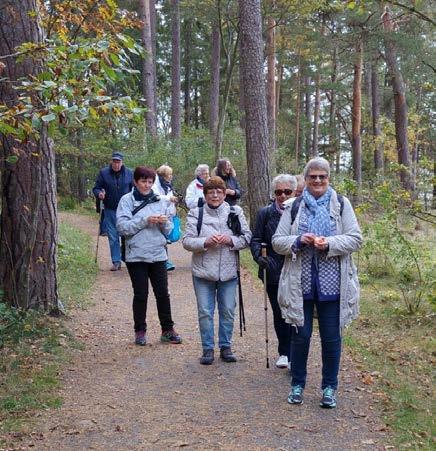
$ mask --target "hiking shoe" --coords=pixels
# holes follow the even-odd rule
[[[288,396],[287,400],[289,404],[302,404],[303,402],[303,393],[304,389],[300,385],[296,385],[291,387],[291,391]]]
[[[182,339],[177,333],[174,329],[169,329],[171,330],[162,331],[161,340],[163,342],[174,344],[178,344],[182,343]]]
[[[137,331],[135,334],[135,344],[141,346],[145,346],[146,344],[146,342],[145,331]]]
[[[335,408],[337,404],[336,403],[336,390],[331,387],[327,387],[323,390],[322,397],[322,398],[320,402],[320,406],[324,408]]]
[[[221,348],[220,351],[220,356],[222,360],[229,363],[232,362],[236,362],[237,360],[236,356],[233,353],[231,349],[232,348]]]
[[[279,359],[276,362],[276,367],[279,368],[288,368],[288,357],[285,355],[280,355]]]
[[[205,365],[210,365],[213,363],[214,359],[214,350],[212,349],[205,349],[207,350],[203,350],[203,354],[201,358],[200,359],[200,364]]]
[[[171,261],[167,260],[166,263],[166,267],[167,271],[171,271],[175,270],[175,266]]]
[[[116,271],[121,270],[121,262],[115,262],[110,269],[110,271]]]

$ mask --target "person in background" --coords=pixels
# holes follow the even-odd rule
[[[116,211],[121,197],[132,190],[133,182],[133,176],[132,171],[123,165],[123,154],[120,152],[112,152],[112,160],[109,166],[100,170],[93,191],[96,198],[103,201],[104,209],[104,215],[102,229],[106,232],[108,237],[112,262],[111,271],[116,271],[121,269],[121,261],[120,238],[116,228]]]
[[[328,161],[320,157],[309,160],[304,170],[305,188],[300,202],[286,207],[272,240],[273,249],[279,254],[286,256],[280,280],[278,300],[284,320],[292,325],[291,348],[291,390],[288,397],[289,404],[302,404],[307,374],[307,362],[312,332],[314,306],[316,306],[321,341],[322,369],[321,397],[320,406],[326,408],[336,408],[336,395],[341,352],[341,332],[359,313],[359,286],[356,268],[352,259],[352,253],[358,250],[362,243],[362,235],[350,201],[337,193],[329,184],[330,168]]]
[[[252,255],[254,259],[259,266],[258,276],[266,286],[267,291],[273,313],[274,327],[278,341],[278,353],[279,357],[275,364],[279,368],[287,368],[290,360],[290,351],[291,327],[282,317],[281,311],[277,300],[279,279],[284,260],[284,256],[277,254],[272,247],[272,239],[280,220],[284,210],[284,205],[286,201],[294,196],[297,185],[297,181],[294,176],[287,174],[280,174],[272,180],[273,202],[259,210],[257,215],[255,227],[250,245]],[[261,255],[262,248],[261,243],[266,243],[267,257]],[[266,280],[263,279],[266,269]]]
[[[295,197],[302,195],[305,186],[305,182],[304,177],[302,174],[299,174],[295,176],[297,181],[297,186],[295,192]]]
[[[185,198],[185,202],[189,210],[190,209],[195,208],[204,205],[204,199],[203,186],[206,181],[210,178],[209,170],[209,166],[206,164],[201,164],[196,167],[195,173],[195,178],[188,186],[186,192]]]
[[[156,170],[157,176],[154,184],[152,188],[154,193],[159,195],[167,204],[167,214],[171,222],[172,218],[177,214],[176,206],[178,199],[175,195],[172,184],[173,175],[173,171],[171,167],[167,165],[162,165]],[[169,272],[175,269],[174,265],[168,258],[166,263],[166,267]],[[168,254],[168,248],[167,251]]]
[[[156,196],[152,189],[156,175],[154,169],[138,165],[134,172],[134,189],[120,199],[116,215],[118,232],[125,237],[126,258],[125,259],[134,292],[133,303],[133,313],[135,337],[135,344],[142,346],[146,345],[146,315],[149,285],[150,280],[156,300],[158,314],[162,332],[160,341],[177,345],[183,341],[174,329],[174,324],[171,313],[170,297],[168,289],[168,277],[165,265],[167,259],[165,235],[171,232],[173,225],[166,214],[167,208],[166,201]],[[142,204],[144,206],[134,214],[134,210]]]
[[[185,249],[192,252],[192,272],[194,289],[197,301],[198,317],[203,352],[199,364],[208,365],[213,364],[214,356],[214,317],[215,305],[218,304],[219,324],[218,336],[221,359],[227,362],[236,362],[236,358],[231,348],[236,303],[237,273],[239,261],[237,251],[248,247],[251,237],[251,233],[243,212],[239,206],[234,207],[241,226],[241,235],[235,235],[228,225],[230,206],[224,201],[226,194],[226,185],[220,177],[215,176],[210,178],[204,185],[205,205],[201,207],[190,210],[182,243]]]
[[[217,165],[212,172],[212,174],[221,177],[224,181],[226,185],[226,196],[225,200],[228,204],[232,206],[236,205],[237,200],[241,198],[242,191],[239,183],[236,177],[236,173],[231,163],[228,159],[220,159],[217,161]]]

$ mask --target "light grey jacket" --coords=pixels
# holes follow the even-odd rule
[[[163,200],[148,204],[133,216],[132,211],[143,202],[134,200],[133,191],[121,197],[117,210],[116,216],[117,220],[116,225],[119,234],[125,237],[126,251],[126,262],[145,262],[150,263],[167,260],[167,254],[165,248],[167,241],[164,234],[169,234],[173,227],[172,221],[169,221],[162,225],[152,224],[148,224],[148,218],[153,215],[167,214],[167,203]]]
[[[192,257],[192,272],[194,276],[212,281],[227,281],[237,277],[237,251],[248,247],[251,239],[251,232],[249,228],[242,209],[238,206],[234,206],[235,212],[239,217],[241,225],[242,233],[240,236],[235,236],[227,225],[227,221],[230,210],[230,206],[224,201],[217,209],[211,209],[205,204],[203,208],[203,219],[200,234],[197,233],[197,228],[199,208],[191,209],[188,215],[186,227],[182,240],[183,247],[187,250],[193,252]],[[226,245],[206,249],[204,246],[206,239],[215,234],[230,234],[233,244],[232,248]]]
[[[356,267],[353,262],[351,254],[359,249],[362,243],[362,234],[350,202],[345,196],[342,217],[340,213],[340,205],[335,191],[333,191],[330,202],[330,216],[336,221],[336,235],[326,237],[329,247],[327,258],[339,256],[340,260],[340,326],[341,330],[357,317],[359,312],[359,300],[360,290]],[[304,323],[303,296],[301,282],[301,252],[293,253],[291,248],[298,236],[299,219],[301,210],[305,205],[304,200],[302,200],[294,222],[291,227],[291,212],[292,204],[286,207],[272,240],[273,247],[276,252],[286,256],[279,283],[278,300],[285,322],[301,327]]]

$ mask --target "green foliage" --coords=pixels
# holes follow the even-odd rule
[[[413,314],[417,312],[423,300],[430,300],[431,291],[434,287],[434,262],[431,258],[430,249],[431,244],[416,240],[412,223],[407,216],[407,205],[410,199],[407,193],[384,182],[373,189],[373,204],[381,212],[364,226],[365,243],[361,254],[365,260],[368,273],[373,277],[392,276],[396,282],[396,287],[400,293],[408,313]],[[358,210],[362,211],[366,207],[362,206]]]

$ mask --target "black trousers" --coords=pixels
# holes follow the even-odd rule
[[[278,340],[278,354],[287,356],[289,360],[290,358],[291,332],[291,325],[285,322],[285,321],[282,317],[281,311],[278,302],[278,284],[267,284],[267,291],[273,313],[274,327]]]
[[[146,331],[147,327],[146,322],[146,315],[149,286],[148,280],[150,280],[156,300],[157,305],[157,309],[161,327],[163,331],[172,329],[174,324],[171,314],[170,298],[168,288],[168,281],[165,261],[151,263],[139,262],[126,262],[126,264],[131,280],[134,293],[133,302],[134,331]]]

